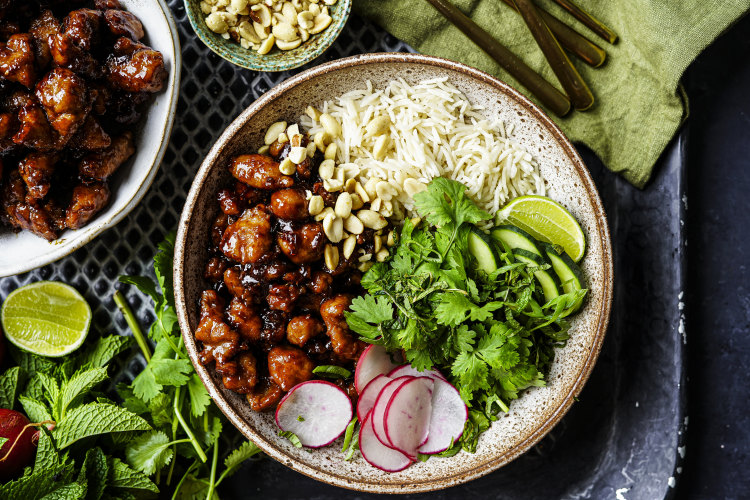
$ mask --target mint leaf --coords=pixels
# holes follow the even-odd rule
[[[84,461],[78,476],[78,482],[81,483],[85,482],[86,486],[86,500],[99,500],[102,496],[107,485],[109,472],[109,466],[107,462],[107,458],[98,446],[87,451],[85,456]]]
[[[125,452],[128,464],[134,468],[148,475],[152,475],[158,470],[169,464],[173,456],[173,451],[169,448],[172,444],[166,434],[160,431],[153,431],[142,435],[130,442],[126,448]]]
[[[224,464],[226,469],[223,475],[227,477],[234,473],[239,466],[247,460],[261,451],[255,444],[250,441],[245,441],[224,460]]]
[[[41,497],[40,500],[67,500],[82,499],[86,496],[87,488],[85,481],[81,482],[75,482],[64,485]]]
[[[2,448],[9,439],[4,437],[0,437],[0,448]]]
[[[99,338],[93,345],[89,345],[76,359],[78,366],[84,367],[86,366],[94,368],[99,367],[104,367],[117,355],[125,350],[132,345],[132,338],[116,335],[110,335],[110,336]]]
[[[60,399],[60,391],[58,383],[56,379],[44,372],[37,373],[35,378],[39,380],[44,390],[44,396],[51,408],[53,417],[57,420],[60,418],[60,409],[59,405]]]
[[[0,485],[0,499],[37,499],[64,486],[73,480],[74,472],[74,466],[67,456],[58,453],[48,432],[42,431],[38,444],[35,461],[33,469],[27,467],[23,476],[19,478]]]
[[[28,381],[24,390],[22,394],[28,398],[37,400],[41,401],[45,401],[45,392],[44,387],[40,378],[34,376]],[[25,375],[24,371],[20,372]]]
[[[0,408],[13,409],[18,395],[19,385],[20,367],[16,367],[8,368],[0,377]]]
[[[194,417],[198,417],[204,414],[211,402],[211,398],[197,373],[193,373],[190,377],[187,385],[190,402],[191,414]]]
[[[143,431],[151,429],[150,425],[142,418],[123,408],[114,405],[98,403],[89,403],[77,407],[70,410],[63,420],[58,422],[58,426],[54,429],[53,434],[60,449],[64,449],[79,440],[94,435],[128,431]]]
[[[108,479],[110,487],[116,490],[138,490],[147,491],[155,493],[159,493],[159,489],[147,476],[140,472],[129,467],[128,465],[117,458],[111,458],[108,460],[109,468],[109,475]]]
[[[21,395],[18,399],[27,417],[31,421],[36,422],[49,421],[54,420],[47,406],[42,402],[38,400],[29,398]]]
[[[60,464],[66,461],[67,456],[62,456],[58,451],[49,431],[44,428],[40,433],[37,445],[37,451],[33,470],[35,475],[40,475]]]
[[[57,364],[49,359],[42,357],[20,349],[10,344],[9,349],[12,358],[28,377],[40,372],[48,373],[55,369]]]
[[[92,368],[90,369],[82,369],[75,373],[71,379],[64,382],[62,387],[59,406],[60,410],[60,418],[64,419],[65,414],[69,406],[74,406],[78,404],[84,396],[90,392],[94,387],[108,378],[107,368]]]

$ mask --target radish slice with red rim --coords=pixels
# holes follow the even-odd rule
[[[389,353],[381,345],[369,345],[362,353],[356,364],[354,381],[355,387],[358,393],[362,392],[370,381],[379,375],[388,373],[399,365],[393,362]]]
[[[426,454],[435,454],[446,450],[457,440],[462,436],[468,415],[468,408],[461,398],[458,390],[449,383],[441,380],[435,380],[431,399],[432,411],[428,432],[429,436],[426,442],[419,447],[419,453]]]
[[[432,397],[434,380],[428,377],[417,377],[399,386],[390,399],[385,412],[384,421],[385,434],[390,445],[412,459],[416,459],[418,448],[427,442],[432,410]]]
[[[418,371],[407,363],[406,365],[402,365],[395,368],[387,374],[390,378],[394,379],[401,376],[427,377],[447,381],[446,377],[436,370],[432,370]]]
[[[383,387],[370,413],[374,432],[378,438],[385,446],[392,447],[391,443],[387,440],[387,436],[385,430],[384,421],[386,410],[391,398],[395,392],[400,386],[415,378],[409,376],[407,377],[400,377],[391,381]]]
[[[383,445],[374,432],[370,413],[362,423],[359,438],[359,447],[363,457],[367,462],[381,470],[389,472],[397,472],[403,470],[413,463],[407,456],[398,451]]]
[[[365,418],[370,412],[374,406],[377,399],[381,391],[392,379],[385,375],[379,375],[372,380],[371,380],[360,394],[357,405],[357,416],[359,421],[363,422]]]
[[[278,405],[275,416],[276,422],[280,429],[294,433],[299,439],[302,445],[311,448],[318,448],[330,444],[343,434],[352,418],[353,410],[350,398],[341,388],[327,381],[313,380],[294,386]]]

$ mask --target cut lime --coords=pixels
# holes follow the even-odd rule
[[[50,281],[41,281],[18,288],[8,295],[0,310],[0,322],[9,341],[20,348],[42,356],[57,357],[67,355],[81,346],[89,330],[92,315],[90,307],[83,297],[73,288],[63,283]]]
[[[575,218],[562,206],[549,198],[542,196],[531,195],[519,197],[509,202],[498,214],[499,221],[510,223],[525,231],[538,240],[561,246],[568,255],[577,263],[584,255],[586,243],[584,233]]]

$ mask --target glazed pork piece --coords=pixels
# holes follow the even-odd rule
[[[136,16],[123,10],[117,0],[63,2],[55,0],[31,0],[27,2],[9,2],[0,9],[0,159],[4,168],[0,169],[0,224],[16,230],[28,230],[50,241],[56,239],[62,230],[82,228],[107,205],[110,196],[109,180],[136,152],[132,126],[138,122],[153,93],[162,90],[168,74],[162,55],[145,44],[143,24]]]
[[[365,345],[348,328],[344,315],[354,297],[361,294],[359,262],[356,258],[340,258],[333,267],[325,259],[326,248],[341,248],[342,243],[331,244],[321,223],[308,213],[308,197],[321,190],[318,168],[322,154],[304,158],[305,169],[296,168],[292,175],[283,174],[278,166],[286,149],[278,147],[270,149],[274,156],[262,154],[244,154],[231,159],[226,167],[237,182],[217,192],[218,215],[210,231],[209,254],[204,274],[211,287],[203,292],[200,307],[200,321],[194,335],[200,347],[200,359],[203,364],[214,366],[226,388],[245,395],[251,409],[261,411],[274,408],[284,394],[297,384],[318,377],[312,372],[318,365],[337,365],[352,370]],[[232,361],[242,366],[240,359],[247,353],[252,355],[254,370],[233,370],[230,379],[225,376]],[[361,235],[361,246],[371,249],[375,234],[369,230]],[[329,206],[333,206],[336,196],[329,196]],[[348,391],[348,382],[341,382]]]

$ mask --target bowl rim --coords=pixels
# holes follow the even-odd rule
[[[582,367],[561,403],[529,436],[503,455],[494,457],[468,471],[449,476],[409,482],[408,493],[428,492],[464,483],[487,474],[509,463],[537,443],[562,419],[582,390],[592,371],[600,352],[609,322],[613,293],[613,266],[611,242],[606,214],[592,178],[581,157],[559,128],[542,109],[504,82],[484,72],[457,62],[438,57],[407,53],[370,53],[341,59],[312,68],[293,77],[265,93],[237,117],[220,136],[209,151],[197,172],[183,208],[178,227],[173,265],[175,301],[182,337],[192,363],[211,396],[224,414],[246,437],[256,443],[265,453],[294,470],[319,481],[357,491],[395,494],[408,492],[399,484],[385,484],[349,478],[297,461],[257,432],[232,409],[206,367],[198,362],[198,349],[188,318],[184,292],[183,269],[187,231],[199,193],[217,157],[240,128],[264,107],[290,89],[308,80],[328,72],[355,66],[384,63],[402,63],[434,66],[463,73],[490,85],[514,98],[534,117],[547,127],[578,171],[595,212],[596,229],[602,242],[602,299],[594,338]]]
[[[76,231],[84,232],[84,236],[76,237],[74,232],[69,236],[51,242],[51,246],[57,246],[54,250],[48,253],[0,268],[0,277],[14,276],[47,265],[71,254],[86,245],[105,231],[116,225],[138,205],[155,180],[168,146],[176,114],[176,110],[179,97],[179,91],[182,62],[181,48],[178,31],[173,15],[164,0],[155,0],[170,30],[173,47],[173,69],[170,73],[167,89],[172,89],[169,95],[169,106],[166,123],[162,135],[162,141],[158,150],[153,157],[153,164],[147,175],[143,179],[139,188],[120,210],[113,214],[107,219],[91,222],[92,228],[88,225]]]
[[[335,19],[327,29],[334,28],[333,33],[326,36],[317,48],[295,61],[270,67],[266,64],[252,62],[244,56],[233,59],[231,58],[235,51],[225,51],[214,39],[214,33],[209,30],[204,21],[197,13],[200,9],[195,9],[191,0],[183,0],[184,8],[193,31],[200,40],[214,53],[223,59],[237,66],[250,70],[268,72],[279,72],[292,70],[300,67],[312,61],[323,54],[341,34],[346,23],[350,17],[353,0],[337,0],[344,3],[344,11],[340,19]],[[237,43],[236,48],[244,50],[241,46]],[[202,23],[201,27],[206,29],[199,29],[198,23]],[[321,33],[314,36],[325,34]]]

